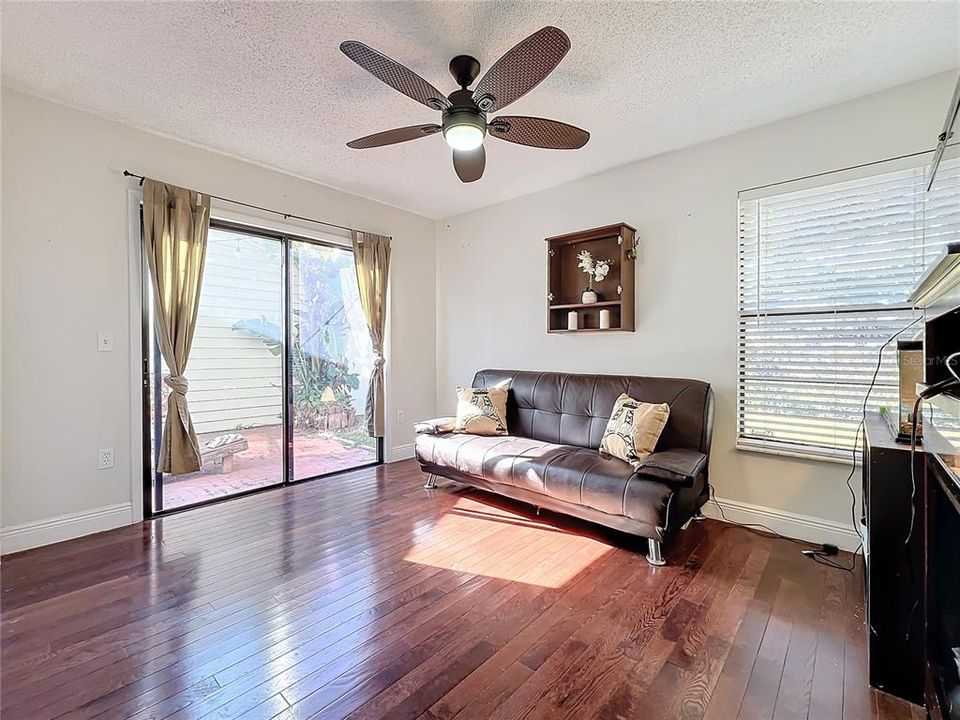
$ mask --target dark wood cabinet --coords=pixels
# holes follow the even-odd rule
[[[960,716],[960,585],[957,557],[960,552],[960,456],[954,448],[947,452],[927,454],[926,463],[925,496],[925,551],[923,617],[925,636],[925,704],[931,720],[954,720]]]
[[[923,490],[925,453],[921,447],[911,458],[910,446],[895,442],[887,424],[879,415],[868,415],[865,422],[863,476],[863,500],[866,522],[865,547],[866,625],[868,629],[868,671],[870,685],[917,704],[923,704],[924,627],[921,601],[923,590],[925,520]]]
[[[636,232],[632,226],[621,223],[547,238],[547,332],[552,333],[635,331],[635,275],[634,271]],[[584,250],[590,252],[593,258],[610,261],[610,272],[602,281],[591,283],[599,298],[596,303],[582,303],[582,294],[587,289],[589,277],[578,267],[578,254]],[[568,330],[568,315],[572,310],[578,314],[578,329]],[[604,309],[610,313],[610,325],[608,329],[601,328],[601,313]]]
[[[927,708],[928,716],[934,720],[955,720],[960,717],[960,587],[957,558],[960,553],[960,459],[957,448],[929,423],[925,423],[923,444],[912,457],[909,445],[895,443],[887,425],[878,415],[866,417],[864,453],[864,487],[867,633],[869,682],[873,686]]]

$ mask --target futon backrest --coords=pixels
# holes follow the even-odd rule
[[[473,381],[473,387],[508,386],[509,390],[507,410],[507,425],[510,434],[548,442],[598,449],[616,399],[622,392],[642,402],[670,404],[670,413],[668,422],[657,445],[658,449],[675,448],[690,448],[709,454],[712,431],[712,393],[709,383],[697,380],[649,377],[485,369],[477,372]]]

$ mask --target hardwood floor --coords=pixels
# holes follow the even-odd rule
[[[867,720],[922,717],[922,710],[867,689],[861,580],[803,558],[796,545],[711,521],[691,525],[668,550],[668,567],[652,568],[637,551],[646,545],[555,516],[536,517],[529,508],[442,481],[436,490],[424,491],[418,467],[408,461],[244,498],[4,558],[2,568],[2,717],[6,720],[55,718],[279,718],[497,718],[644,718]]]

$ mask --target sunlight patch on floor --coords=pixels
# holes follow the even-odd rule
[[[546,587],[561,587],[612,549],[608,546],[591,538],[578,536],[531,518],[461,497],[428,531],[417,534],[417,543],[403,559],[408,562]]]

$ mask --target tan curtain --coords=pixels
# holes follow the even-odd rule
[[[202,464],[200,447],[189,412],[186,397],[189,383],[184,375],[196,326],[209,226],[210,197],[187,189],[146,179],[143,185],[143,232],[144,248],[153,282],[156,331],[162,355],[171,373],[163,381],[171,389],[163,431],[158,471],[176,474],[189,473],[200,469]]]
[[[387,291],[390,257],[390,238],[374,234],[351,231],[360,298],[374,351],[374,365],[369,384],[366,402],[367,433],[373,437],[384,437],[384,361],[383,353],[386,313]]]

